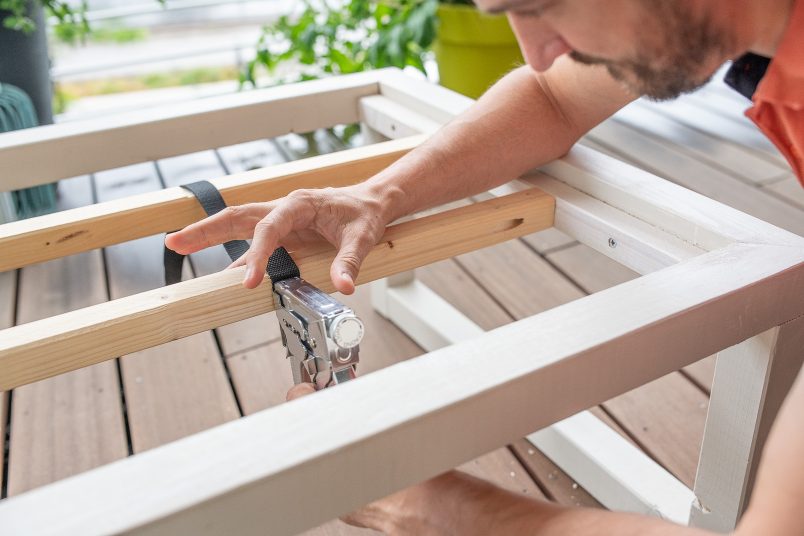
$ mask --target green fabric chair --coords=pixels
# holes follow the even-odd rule
[[[54,211],[56,207],[57,195],[56,183],[43,185],[13,192],[10,200],[7,195],[0,202],[0,220],[22,219],[41,215]],[[38,126],[38,119],[32,102],[28,95],[20,89],[9,84],[0,84],[0,132],[5,132]],[[6,214],[12,211],[11,206],[16,214]]]

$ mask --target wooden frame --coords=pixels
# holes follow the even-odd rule
[[[684,521],[689,508],[695,525],[726,529],[735,525],[750,489],[756,456],[795,366],[800,362],[804,284],[804,239],[589,150],[577,147],[567,156],[502,189],[516,193],[389,228],[394,245],[423,236],[444,248],[434,222],[461,225],[467,215],[504,212],[485,238],[450,242],[446,256],[552,225],[646,276],[484,334],[459,318],[408,273],[379,285],[374,304],[430,348],[461,341],[352,382],[219,427],[1,502],[0,524],[15,533],[98,533],[119,532],[216,534],[221,532],[289,534],[303,530],[537,430],[725,348],[719,362],[694,497],[675,487],[667,494],[627,486],[629,475],[603,476],[606,459],[590,460],[570,420],[555,429],[558,440],[572,442],[586,466],[581,475],[598,477],[597,492],[634,499],[623,507],[640,511],[653,497],[673,504],[657,504],[652,513]],[[0,160],[15,170],[34,164],[41,152],[67,144],[76,155],[103,154],[95,159],[74,158],[64,169],[43,166],[3,184],[8,189],[90,170],[79,165],[106,167],[242,141],[268,113],[287,130],[362,120],[368,132],[389,137],[432,131],[465,108],[469,100],[389,70],[301,85],[300,91],[285,89],[194,105],[167,119],[160,115],[126,125],[54,126],[41,137],[34,132],[0,135]],[[100,342],[96,335],[115,333],[111,318],[135,324],[159,311],[158,300],[182,306],[184,320],[155,339],[143,332],[109,345],[102,355],[149,345],[269,310],[238,288],[238,273],[222,273],[93,308],[98,315],[65,315],[70,335]],[[168,190],[116,206],[98,205],[65,216],[0,227],[3,244],[34,244],[62,222],[93,233],[100,213],[109,223],[142,208],[170,202],[190,212],[146,232],[164,231],[201,216],[186,196]],[[54,367],[31,351],[41,340],[59,350],[61,335],[39,337],[31,325],[0,331],[0,381],[3,389],[89,363],[74,355]],[[362,274],[366,280],[403,271],[440,257],[381,242]],[[192,141],[171,143],[158,155],[104,149],[133,139],[148,144],[141,134],[204,125],[205,117],[217,122],[214,132],[193,134]],[[336,168],[366,158],[365,174],[419,143],[418,137],[332,156]],[[60,231],[70,248],[40,257],[29,251],[3,267],[12,267],[128,239],[117,231],[80,243],[72,232]],[[329,251],[305,251],[302,272],[324,287]],[[265,177],[294,180],[293,187],[306,187],[311,176],[328,181],[327,173],[316,174],[314,162],[307,175],[266,171]],[[444,324],[423,322],[420,304],[429,300],[449,320]],[[210,313],[222,297],[248,306],[238,312]],[[286,103],[307,99],[282,120]],[[260,172],[253,173],[232,183],[259,182]],[[247,113],[226,114],[227,106]],[[102,135],[111,126],[115,136]]]

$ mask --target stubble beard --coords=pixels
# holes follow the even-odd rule
[[[638,43],[639,52],[632,59],[620,60],[610,60],[574,51],[570,52],[570,57],[579,63],[605,66],[612,77],[624,84],[632,92],[658,101],[673,99],[685,93],[692,92],[706,84],[714,74],[709,66],[716,65],[729,56],[731,38],[728,32],[718,27],[706,16],[694,20],[685,9],[682,2],[666,2],[646,0],[652,21],[646,28],[656,26],[659,39],[648,35],[644,43]]]

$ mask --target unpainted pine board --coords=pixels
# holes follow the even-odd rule
[[[274,313],[268,313],[220,327],[215,330],[225,355],[230,355],[248,349],[264,345],[281,337]],[[226,175],[226,171],[217,157],[214,151],[206,151],[157,161],[157,166],[167,188],[201,180],[205,180]],[[196,276],[208,275],[226,268],[231,261],[223,246],[218,245],[192,254],[190,260]],[[274,164],[286,161],[276,152]],[[233,152],[239,146],[233,146],[228,149]],[[243,157],[246,148],[237,153]]]
[[[8,272],[0,272],[0,329],[4,329],[13,325],[14,319],[16,287],[17,275],[17,271],[10,271]],[[8,393],[0,391],[0,489],[4,481],[5,439],[8,404]]]
[[[8,495],[16,495],[40,486],[128,456],[128,450],[116,361],[108,361],[14,389],[13,393],[8,482]],[[102,302],[107,298],[101,253],[96,250],[27,267],[21,270],[17,322],[24,323]],[[93,200],[89,176],[60,181],[58,208],[62,210],[90,204]]]
[[[544,253],[550,251],[576,243],[576,240],[555,228],[551,228],[523,237],[522,240],[540,253]]]
[[[206,332],[120,358],[126,397],[133,450],[139,452],[225,422],[237,418],[239,413],[217,346],[211,334]],[[162,286],[164,282],[163,263],[163,236],[157,235],[106,248],[107,267],[111,298],[115,299]],[[100,173],[95,176],[99,202],[155,190],[161,187],[153,163],[145,163]]]
[[[275,309],[270,283],[266,282],[255,289],[244,289],[242,282],[245,266],[178,283],[170,287],[159,287],[106,303],[5,330],[0,345],[4,350],[0,369],[9,372],[0,377],[0,388],[11,388],[127,353],[135,352]],[[373,247],[363,263],[357,282],[361,284],[494,244],[504,242],[551,226],[554,218],[554,198],[535,188],[388,227],[381,242]],[[316,245],[296,250],[294,257],[306,279],[326,291],[334,291],[329,273],[335,250],[330,246]]]
[[[464,269],[454,260],[447,260],[417,270],[417,276],[420,280],[485,330],[490,330],[508,323],[512,320],[511,316],[507,313],[474,281],[469,277]],[[570,478],[559,468],[535,448],[535,453],[526,457],[519,456],[520,460],[545,492],[562,504],[575,504],[570,497],[576,495]]]
[[[696,417],[706,413],[706,395],[677,371],[662,381],[653,382],[628,393],[635,409],[620,401],[603,405],[629,435],[645,448],[654,459],[682,480],[695,472],[704,423]],[[565,277],[532,251],[522,249],[517,242],[510,242],[461,256],[458,261],[477,278],[482,286],[500,301],[501,305],[518,319],[526,317],[577,298],[586,294],[569,283]],[[665,434],[648,433],[644,429],[644,421],[651,421],[653,429],[666,430]],[[654,400],[672,400],[673,404],[661,408],[653,404]]]
[[[798,208],[767,193],[701,161],[677,149],[673,144],[642,133],[614,120],[604,122],[591,131],[589,136],[617,152],[640,168],[645,169],[685,187],[728,205],[777,226],[800,235],[804,235],[804,221]]]
[[[708,406],[708,397],[680,373],[674,372],[604,403],[604,407],[629,429],[642,447],[687,486],[692,487],[696,473]]]
[[[787,201],[801,209],[804,210],[804,186],[794,175],[790,175],[777,182],[764,186],[765,189],[770,191],[783,198]]]

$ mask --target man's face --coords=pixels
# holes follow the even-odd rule
[[[734,43],[728,29],[722,27],[706,9],[705,3],[697,0],[475,0],[480,9],[493,12],[506,11],[528,64],[537,71],[545,71],[559,55],[567,53],[576,61],[586,64],[602,65],[634,93],[660,100],[669,99],[704,85],[723,61],[734,54]]]

